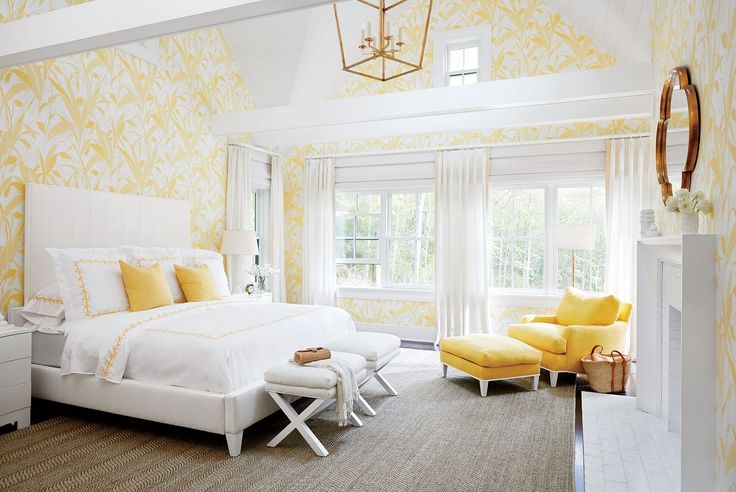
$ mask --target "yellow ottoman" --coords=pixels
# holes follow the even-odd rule
[[[447,377],[447,367],[450,366],[479,380],[481,396],[487,396],[488,382],[494,380],[510,379],[531,377],[533,390],[537,391],[539,378],[542,355],[540,351],[518,340],[501,335],[479,334],[445,338],[440,341],[440,358],[442,365],[443,377]]]

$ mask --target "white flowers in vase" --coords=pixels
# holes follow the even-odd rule
[[[280,270],[274,268],[269,264],[262,265],[254,264],[248,271],[249,274],[253,276],[259,292],[266,292],[266,279],[272,275],[280,272]]]
[[[709,214],[712,210],[712,203],[706,199],[704,193],[700,191],[693,193],[686,189],[678,189],[666,200],[665,209],[670,212],[680,213],[682,233],[697,233],[699,222],[698,213]]]

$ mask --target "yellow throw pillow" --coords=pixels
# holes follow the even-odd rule
[[[159,264],[155,264],[150,267],[139,267],[133,266],[119,259],[119,264],[122,274],[123,282],[130,306],[130,311],[141,311],[173,304],[173,299],[164,272]]]
[[[594,295],[586,294],[577,289],[571,288],[567,288],[564,292],[562,299],[557,309],[556,317],[558,324],[567,326],[572,325],[609,325],[613,323],[618,319],[620,307],[620,302],[614,295]]]
[[[177,278],[188,302],[194,302],[216,300],[221,299],[211,271],[207,265],[192,267],[186,267],[176,264],[174,265]]]

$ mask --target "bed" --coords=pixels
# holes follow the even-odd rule
[[[241,297],[235,296],[218,301],[176,304],[146,311],[114,313],[65,323],[66,335],[33,333],[32,394],[38,398],[225,435],[230,456],[240,455],[243,430],[277,410],[277,406],[263,389],[262,375],[268,367],[285,360],[296,348],[321,344],[356,329],[349,315],[337,308],[281,304],[254,304]],[[115,247],[125,244],[187,248],[191,245],[189,207],[186,202],[69,188],[30,184],[26,190],[26,212],[25,301],[56,278],[53,263],[45,248]]]

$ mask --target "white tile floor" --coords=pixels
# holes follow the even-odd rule
[[[610,491],[680,491],[679,479],[680,461],[679,435],[668,432],[663,421],[647,413],[637,411],[635,398],[631,397],[582,392],[585,486],[586,492]]]

